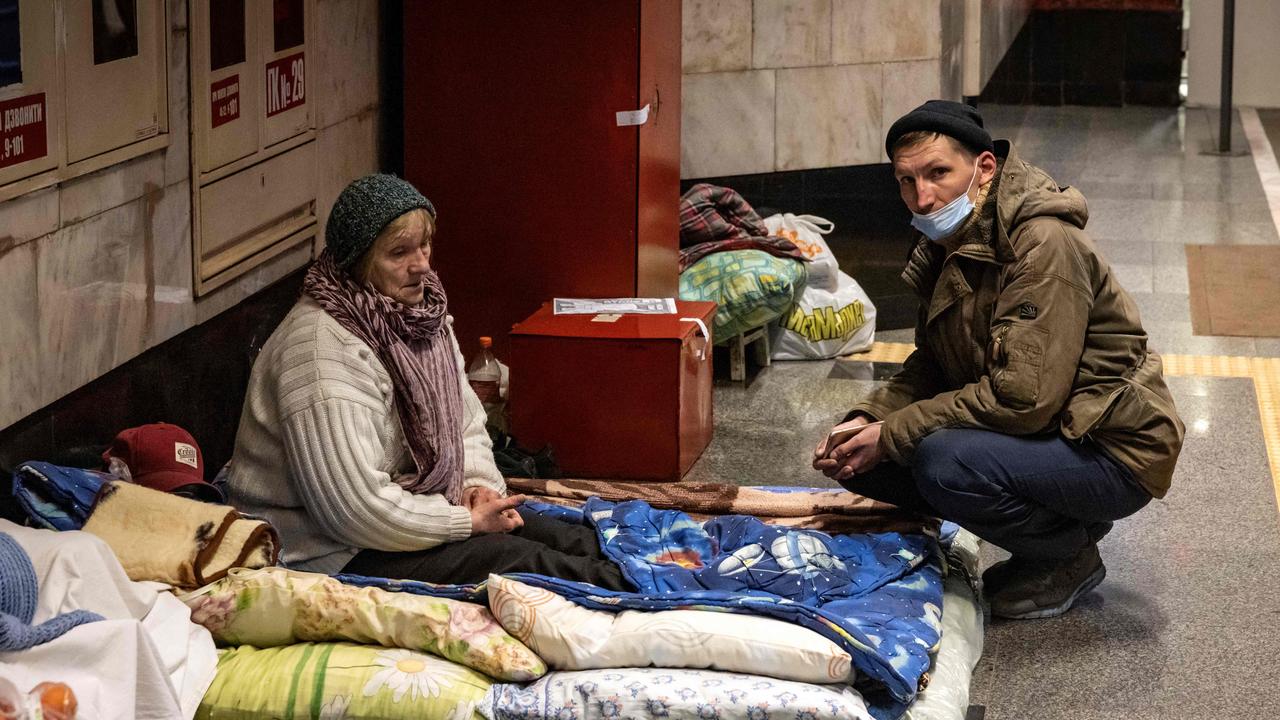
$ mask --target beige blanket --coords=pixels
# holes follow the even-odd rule
[[[111,547],[130,579],[158,581],[185,588],[201,586],[221,578],[233,567],[259,568],[276,565],[280,543],[275,530],[263,521],[244,519],[231,507],[200,502],[124,482],[117,481],[105,485],[83,530],[99,536]]]

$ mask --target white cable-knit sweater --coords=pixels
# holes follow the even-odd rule
[[[282,558],[291,568],[326,573],[338,572],[361,548],[412,552],[471,536],[470,511],[450,504],[442,495],[414,495],[394,483],[393,476],[415,469],[396,411],[390,376],[371,348],[343,327],[305,294],[268,340],[254,364],[240,422],[229,477],[230,499],[241,511],[266,518],[276,527],[282,542]],[[505,494],[505,484],[494,463],[482,404],[466,381],[464,365],[449,318],[449,339],[456,355],[463,402],[464,487],[486,486]]]

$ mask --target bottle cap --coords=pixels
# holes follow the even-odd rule
[[[488,348],[492,347],[492,338],[488,336],[481,336],[479,339],[482,348]]]

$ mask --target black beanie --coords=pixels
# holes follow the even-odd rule
[[[984,127],[983,119],[977,110],[971,106],[959,102],[940,100],[930,100],[893,122],[886,136],[886,153],[892,160],[892,148],[901,137],[911,132],[922,131],[937,132],[955,139],[973,152],[994,151],[992,137]]]
[[[349,268],[370,248],[381,231],[400,215],[421,207],[434,219],[437,213],[431,202],[406,181],[393,175],[375,174],[355,180],[346,187],[335,202],[328,218],[325,231],[326,245],[340,268]]]

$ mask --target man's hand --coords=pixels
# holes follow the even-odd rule
[[[827,441],[831,433],[841,429],[854,428],[868,424],[870,421],[868,417],[860,414],[856,416],[852,419],[834,426],[822,439],[815,448],[814,455],[814,465],[815,469],[820,469],[816,463],[828,456],[829,450],[826,446]]]
[[[501,494],[491,488],[484,486],[472,486],[464,489],[462,496],[462,506],[468,509],[473,509],[479,504],[501,498]]]
[[[842,444],[831,449],[824,457],[816,458],[813,464],[814,468],[835,480],[840,481],[847,479],[855,474],[872,469],[884,459],[884,454],[879,445],[881,425],[873,425]],[[825,438],[818,449],[824,450]]]
[[[483,502],[470,508],[472,523],[472,535],[496,533],[508,533],[523,526],[523,520],[515,509],[520,504],[525,501],[526,496],[518,495],[505,498],[501,497]]]

